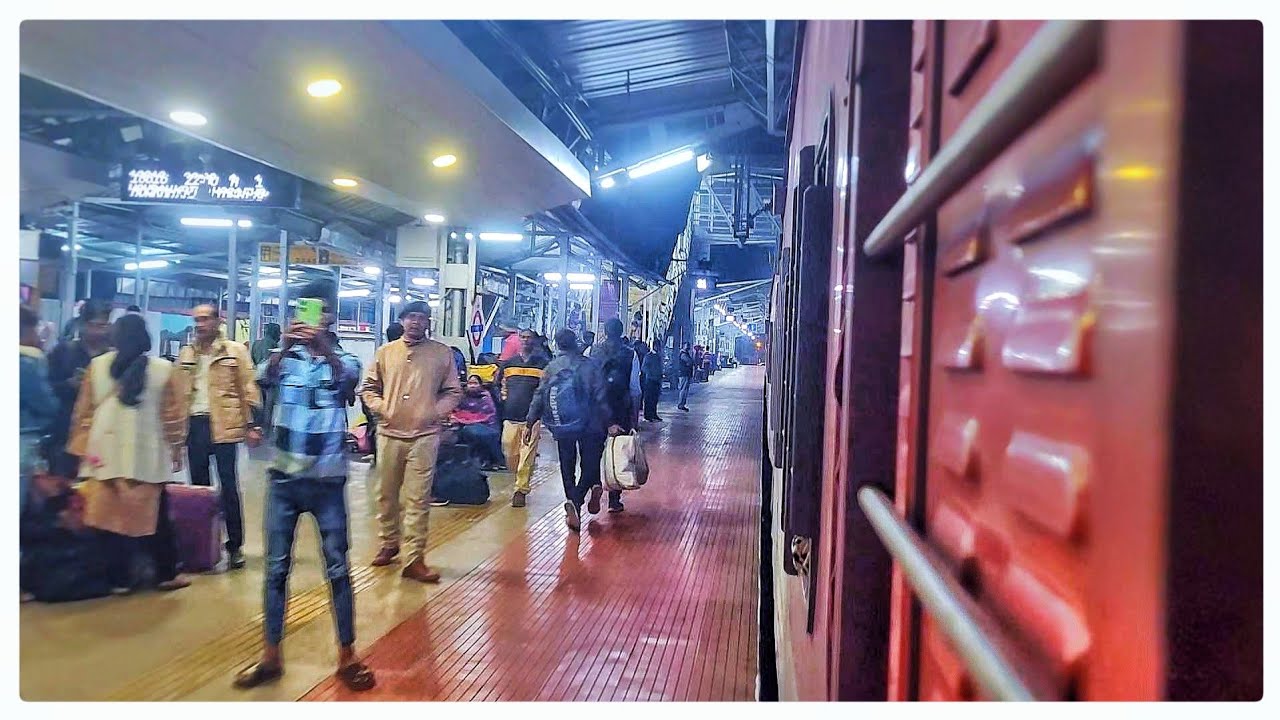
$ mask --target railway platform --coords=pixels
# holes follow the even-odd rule
[[[576,536],[565,528],[554,442],[544,442],[527,508],[509,508],[511,474],[490,475],[492,497],[487,506],[432,508],[429,559],[444,575],[438,587],[402,582],[397,568],[376,569],[367,566],[378,546],[366,465],[353,462],[349,493],[358,645],[378,677],[378,687],[358,699],[484,701],[752,700],[755,694],[757,641],[758,451],[762,374],[757,366],[725,371],[693,389],[688,414],[663,399],[663,422],[642,430],[652,475],[646,487],[628,496],[624,514],[592,516]],[[279,683],[244,693],[231,689],[231,677],[261,650],[262,532],[262,474],[260,462],[250,457],[241,470],[246,513],[248,569],[235,573],[195,576],[192,587],[173,594],[149,593],[60,605],[27,604],[21,607],[21,695],[31,700],[357,700],[332,679],[333,629],[314,527],[304,521],[297,543],[284,646],[286,674]]]

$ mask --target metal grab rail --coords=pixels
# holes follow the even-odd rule
[[[892,503],[882,491],[872,486],[863,486],[857,494],[859,504],[894,561],[899,565],[908,584],[948,639],[976,684],[991,700],[1026,701],[1051,698],[1041,679],[1026,676],[1018,670],[1012,658],[1017,656],[992,618],[972,600],[956,579],[945,569],[945,565],[909,525],[899,517]]]
[[[862,247],[869,257],[893,250],[908,232],[1001,153],[1007,145],[1054,107],[1058,100],[1092,72],[1097,66],[1102,34],[1102,21],[1052,21],[1039,30],[991,89],[972,111],[917,180],[900,198],[873,229]]]

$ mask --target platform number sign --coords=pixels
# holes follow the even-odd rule
[[[485,327],[483,315],[479,306],[474,309],[471,319],[469,330],[471,344],[476,348],[480,347],[483,338]]]

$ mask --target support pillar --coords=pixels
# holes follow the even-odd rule
[[[225,315],[227,326],[227,339],[233,342],[237,341],[237,315],[238,305],[237,301],[238,287],[237,225],[234,221],[228,233],[228,269],[227,292],[227,311]]]
[[[142,306],[142,270],[140,266],[143,260],[142,248],[143,246],[143,226],[140,220],[136,228],[135,261],[134,282],[134,304],[140,307]]]
[[[287,231],[281,230],[279,236],[279,265],[281,284],[279,288],[277,321],[281,326],[283,330],[287,330],[289,326],[288,316],[289,284],[289,266],[290,242]]]
[[[62,303],[62,323],[64,327],[73,318],[76,299],[76,290],[78,266],[78,255],[77,251],[80,209],[79,203],[75,202],[72,207],[72,214],[69,225],[68,240],[68,261],[67,275],[63,284]]]
[[[561,327],[567,327],[567,313],[569,285],[567,276],[569,271],[569,263],[571,251],[571,238],[566,234],[560,238],[559,245],[561,260],[561,264],[557,310],[554,320]],[[559,328],[549,328],[548,332],[553,334]]]
[[[251,267],[251,273],[249,281],[249,319],[250,323],[249,336],[246,340],[253,341],[259,338],[261,334],[261,293],[258,286],[260,271],[260,250],[256,241],[250,245],[252,250]]]

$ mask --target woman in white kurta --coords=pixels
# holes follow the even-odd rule
[[[112,326],[115,350],[93,359],[88,368],[75,406],[68,452],[81,458],[79,477],[85,481],[82,490],[86,500],[85,525],[102,531],[114,587],[121,593],[134,589],[131,558],[139,545],[152,557],[160,590],[174,590],[191,584],[177,575],[177,551],[172,525],[168,516],[164,487],[181,467],[187,421],[183,380],[168,361],[147,357],[152,343],[142,316],[125,315]]]

